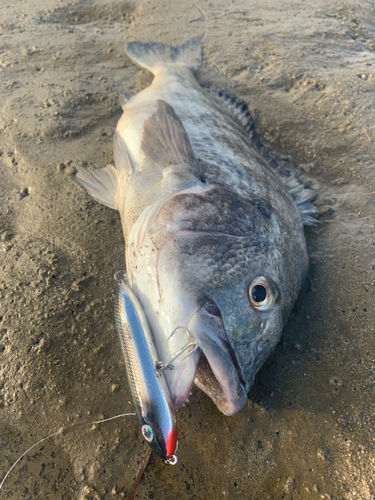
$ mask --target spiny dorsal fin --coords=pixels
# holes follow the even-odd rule
[[[195,159],[188,136],[182,123],[171,106],[162,100],[158,100],[158,106],[157,110],[145,123],[143,137],[141,146],[149,160],[160,167],[164,167],[168,165],[174,165],[181,164],[195,167]]]
[[[240,122],[248,133],[250,138],[252,138],[252,136],[255,131],[254,121],[246,103],[241,99],[234,95],[228,92],[209,85],[204,85],[203,89],[226,106],[226,107]]]
[[[244,128],[253,144],[253,145],[273,169],[283,176],[283,174],[290,175],[284,169],[283,165],[278,162],[274,158],[263,144],[259,134],[256,132],[254,120],[245,101],[239,98],[235,95],[223,90],[207,85],[202,88],[222,104],[224,104],[228,111],[237,118]]]
[[[129,42],[125,45],[125,50],[128,56],[137,64],[155,74],[156,68],[159,67],[176,66],[185,67],[191,70],[197,70],[201,65],[201,57],[202,49],[201,42],[196,38],[191,38],[180,45],[174,46],[168,46],[164,44],[150,41],[144,42],[137,41]]]
[[[318,196],[317,190],[306,189],[306,183],[301,179],[299,175],[290,171],[272,155],[264,145],[259,135],[255,129],[255,124],[247,105],[243,100],[228,92],[205,84],[204,90],[225,106],[229,112],[236,117],[243,126],[247,133],[253,145],[270,166],[279,176],[291,195],[297,206],[300,209],[304,225],[316,225],[320,223],[311,216],[317,216],[322,213],[313,206],[311,202]]]

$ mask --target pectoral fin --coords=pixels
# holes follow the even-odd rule
[[[157,110],[145,123],[141,147],[149,161],[160,168],[167,167],[171,165],[181,165],[196,170],[196,164],[194,154],[192,150],[188,136],[182,123],[172,107],[163,100],[158,100],[159,104]]]

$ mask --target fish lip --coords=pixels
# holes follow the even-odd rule
[[[232,372],[231,377],[234,373],[238,376],[237,388],[238,392],[236,396],[232,395],[230,386],[222,382],[216,377],[211,365],[210,360],[206,355],[202,348],[203,357],[201,354],[201,361],[197,368],[197,373],[200,368],[200,365],[203,361],[205,357],[208,364],[222,392],[216,396],[205,387],[198,379],[196,374],[195,380],[195,384],[211,398],[222,413],[228,416],[233,415],[242,409],[247,400],[247,392],[244,384],[236,368],[235,367],[235,372]]]
[[[212,331],[213,336],[199,329],[193,328],[190,330],[193,337],[198,341],[201,352],[200,359],[196,369],[194,383],[212,399],[221,412],[227,415],[232,415],[236,413],[243,407],[247,400],[246,384],[241,377],[241,371],[234,352],[231,346],[225,329],[223,320],[220,313],[214,321],[221,326],[221,338]],[[204,308],[202,307],[197,314]]]
[[[188,367],[186,371],[192,373],[192,376],[187,378],[188,382],[181,381],[185,374],[184,372],[181,372],[179,377],[174,380],[175,384],[179,389],[172,390],[169,386],[171,398],[174,410],[178,410],[182,406],[188,398],[191,393],[194,384],[194,380],[196,371],[199,364],[199,360],[201,353],[201,349],[197,349],[193,355],[192,353],[192,362],[196,365],[190,371]],[[198,361],[195,359],[198,358]]]

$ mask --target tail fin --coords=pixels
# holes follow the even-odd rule
[[[171,47],[157,42],[142,42],[138,41],[126,43],[125,50],[128,56],[138,65],[148,70],[154,74],[157,67],[177,66],[189,68],[191,70],[197,70],[201,66],[202,52],[202,46],[200,41],[196,38],[191,38],[180,45]]]

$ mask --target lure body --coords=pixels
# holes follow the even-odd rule
[[[163,371],[158,368],[160,363],[150,328],[140,303],[125,280],[115,278],[118,282],[115,303],[115,311],[116,325],[124,358],[128,380],[139,423],[143,436],[153,451],[171,464],[177,463],[177,459],[174,455],[177,447],[177,425],[169,391]]]

